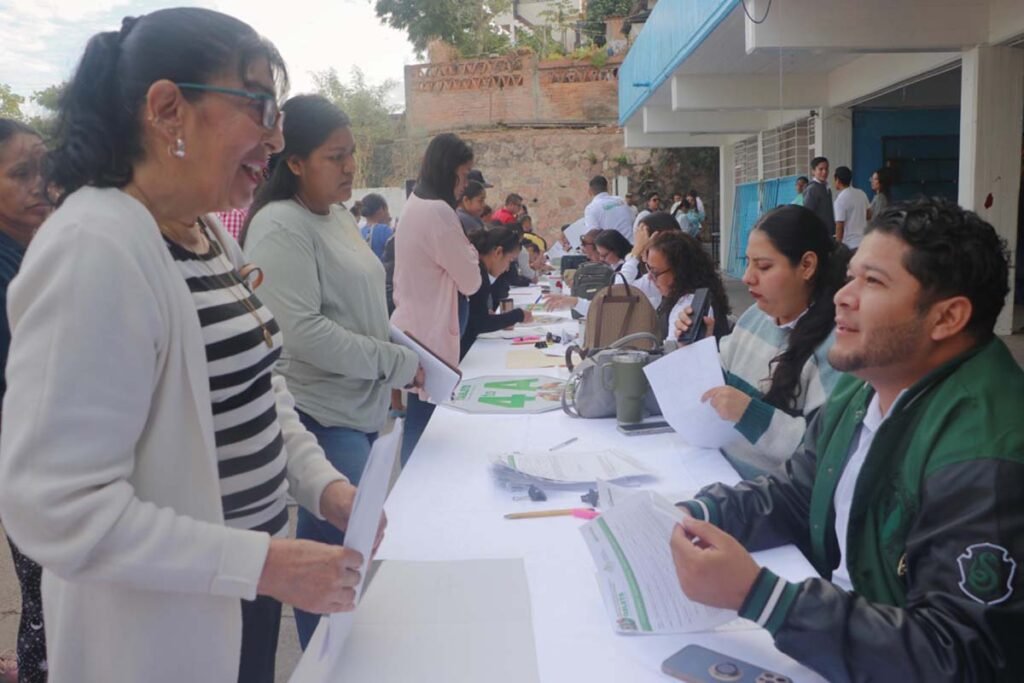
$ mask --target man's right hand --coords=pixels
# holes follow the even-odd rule
[[[355,588],[360,580],[360,569],[363,559],[361,554],[349,548],[305,540],[291,539],[272,539],[258,586],[258,592],[308,612],[322,614],[350,611],[355,608]]]

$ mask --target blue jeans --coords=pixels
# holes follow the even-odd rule
[[[468,326],[469,316],[469,299],[461,294],[457,294],[458,310],[459,332],[460,339],[464,335]]]
[[[377,438],[377,433],[367,433],[344,427],[325,427],[301,411],[297,411],[301,422],[316,438],[331,464],[349,479],[354,486],[358,484],[369,457],[372,444]],[[343,545],[344,533],[325,520],[318,519],[311,513],[300,507],[298,511],[296,538],[338,545]],[[301,648],[305,649],[319,622],[321,616],[296,609],[294,611]]]
[[[401,450],[401,465],[405,466],[424,431],[436,407],[434,404],[422,400],[415,394],[409,393],[408,398]]]

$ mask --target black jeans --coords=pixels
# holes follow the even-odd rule
[[[22,553],[8,537],[14,565],[20,586],[22,605],[17,641],[17,651],[20,683],[45,683],[47,679],[47,656],[41,596],[41,567]]]
[[[241,600],[242,618],[242,642],[238,683],[274,683],[275,676],[276,656],[280,627],[282,604],[274,598],[260,595],[253,601]]]

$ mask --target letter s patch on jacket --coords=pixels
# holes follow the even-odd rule
[[[1010,598],[1013,592],[1013,582],[1016,570],[1016,562],[1007,550],[1002,546],[990,543],[971,544],[957,559],[961,579],[958,585],[962,592],[970,598],[982,604],[993,605],[1001,603]]]

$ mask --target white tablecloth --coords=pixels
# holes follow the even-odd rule
[[[627,437],[617,432],[614,420],[573,420],[559,411],[536,415],[473,415],[439,406],[385,505],[390,523],[378,558],[409,560],[454,560],[496,558],[524,558],[529,583],[540,681],[594,683],[668,681],[660,671],[661,662],[686,644],[700,644],[790,676],[795,681],[815,682],[824,680],[775,649],[769,635],[749,622],[718,632],[665,636],[623,636],[614,634],[595,581],[593,563],[578,530],[583,521],[568,517],[510,521],[503,518],[504,512],[580,506],[579,492],[548,491],[548,502],[512,501],[513,494],[497,484],[486,459],[489,454],[511,450],[546,449],[575,435],[579,440],[564,450],[620,447],[638,457],[659,475],[652,488],[677,499],[711,482],[735,483],[739,476],[718,452],[690,448],[675,434]],[[505,355],[511,347],[507,340],[478,340],[462,364],[463,376],[517,374],[505,369]],[[794,547],[774,550],[760,558],[778,573],[794,580],[813,575],[813,569]],[[515,291],[517,302],[534,301],[539,289]],[[565,369],[536,371],[566,377]]]

